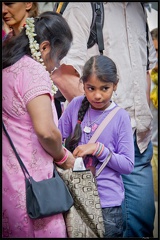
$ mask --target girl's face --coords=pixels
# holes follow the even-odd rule
[[[93,75],[89,77],[86,83],[84,83],[84,87],[85,95],[90,103],[90,104],[93,109],[101,110],[105,110],[111,103],[110,101],[113,93],[117,88],[117,84],[114,84],[110,82],[106,82],[106,83],[101,81],[94,75]]]
[[[20,26],[21,28],[25,22],[25,20],[28,16],[28,12],[32,7],[32,2],[2,2],[2,16],[5,23],[10,27],[12,27],[16,35],[17,35],[20,30]]]

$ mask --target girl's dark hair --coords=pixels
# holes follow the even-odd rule
[[[83,82],[83,83],[87,82],[88,78],[92,75],[96,75],[99,80],[103,82],[111,82],[116,84],[118,82],[117,69],[115,63],[109,57],[102,55],[96,55],[98,56],[94,56],[89,59],[84,66],[82,75],[81,79]]]
[[[68,52],[70,48],[73,37],[69,26],[65,19],[59,14],[52,11],[47,11],[42,13],[37,17],[35,19],[35,32],[37,35],[36,34],[35,38],[39,44],[46,40],[50,42],[51,50],[48,57],[48,60],[52,59],[56,62],[57,60],[61,60]],[[31,56],[31,52],[29,46],[29,40],[25,32],[25,27],[18,36],[14,36],[3,46],[2,57],[2,67],[5,68],[12,65],[20,59],[25,55]]]
[[[111,82],[115,84],[119,83],[118,82],[118,80],[117,69],[115,64],[109,57],[102,55],[98,55],[92,57],[85,63],[81,79],[83,83],[86,83],[88,79],[91,75],[96,75],[99,80],[103,82]],[[78,112],[78,120],[73,133],[66,141],[66,146],[69,150],[73,152],[73,151],[78,144],[81,138],[82,133],[81,124],[82,121],[86,112],[89,107],[89,103],[86,97],[84,97],[80,108]]]

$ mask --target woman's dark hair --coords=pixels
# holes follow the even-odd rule
[[[39,44],[46,40],[50,42],[51,50],[48,57],[48,60],[52,59],[56,61],[54,62],[61,60],[68,52],[70,48],[73,37],[69,26],[65,19],[59,14],[52,11],[47,11],[42,13],[37,17],[35,19],[35,32],[37,35],[36,34],[35,38]],[[2,67],[5,68],[12,65],[20,59],[25,55],[31,56],[31,52],[29,46],[29,40],[25,32],[25,27],[18,36],[14,36],[3,46],[2,57]]]
[[[108,57],[103,55],[98,55],[92,57],[85,63],[81,79],[83,83],[86,83],[88,79],[91,75],[96,75],[99,80],[103,82],[111,82],[117,85],[118,81],[118,77],[117,70],[115,63]],[[89,103],[86,97],[84,97],[80,108],[78,112],[78,120],[73,133],[70,137],[66,139],[66,148],[73,152],[73,151],[78,144],[81,138],[82,133],[81,126],[81,122],[82,122],[86,112],[87,111],[89,107]]]

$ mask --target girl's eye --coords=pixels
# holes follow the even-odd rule
[[[92,87],[88,87],[89,92],[90,91],[93,91],[95,89]]]
[[[110,88],[107,87],[103,87],[103,91],[106,91]]]

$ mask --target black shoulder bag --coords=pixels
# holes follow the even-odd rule
[[[56,167],[54,167],[53,177],[51,178],[36,182],[30,175],[20,157],[17,152],[9,135],[5,127],[3,121],[2,123],[4,132],[8,138],[13,150],[14,151],[25,177],[26,193],[26,204],[27,212],[30,218],[35,219],[41,218],[53,215],[60,213],[64,213],[70,209],[74,202],[72,197],[68,188],[61,177],[59,175],[56,169]]]

